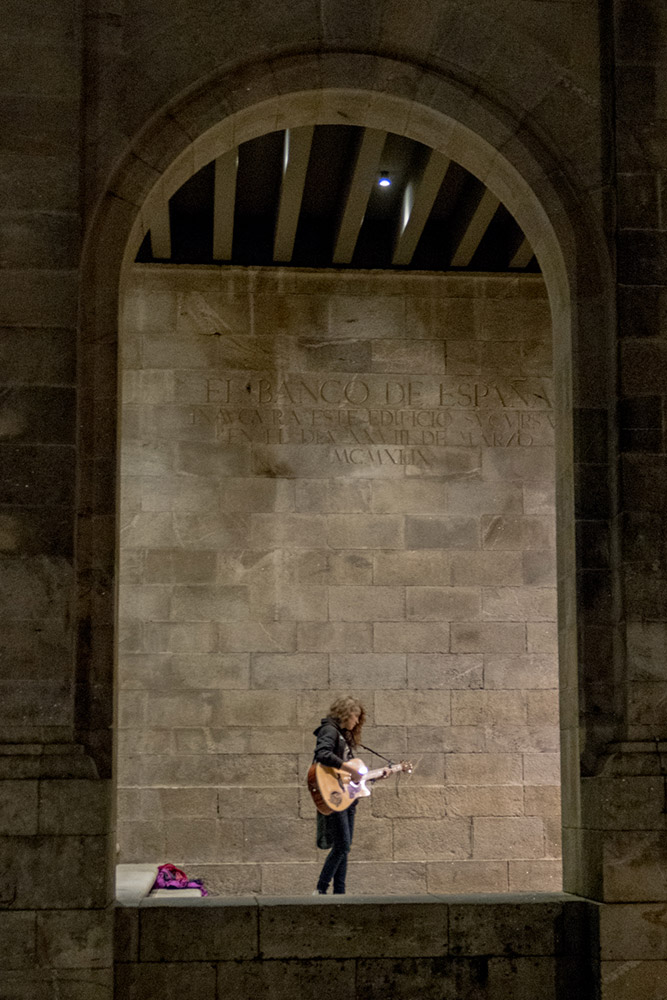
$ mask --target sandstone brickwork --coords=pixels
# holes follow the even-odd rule
[[[307,892],[315,877],[314,808],[303,784],[312,753],[312,731],[337,695],[353,691],[369,711],[364,741],[396,760],[412,759],[416,773],[377,787],[370,802],[362,803],[351,888],[357,892],[492,891],[558,888],[560,883],[553,390],[549,309],[541,278],[453,277],[135,266],[125,300],[121,349],[123,368],[119,703],[119,838],[122,861],[173,861],[201,873],[218,892]]]

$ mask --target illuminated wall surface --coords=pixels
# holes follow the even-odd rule
[[[362,805],[349,885],[356,892],[499,891],[559,888],[561,876],[554,507],[554,412],[549,309],[541,277],[453,277],[356,273],[136,267],[125,300],[122,336],[123,380],[119,687],[119,837],[122,861],[174,861],[225,893],[306,891],[315,882],[314,808],[304,784],[314,745],[312,731],[335,697],[352,691],[369,712],[364,741],[396,761],[411,759],[415,774],[385,783]]]

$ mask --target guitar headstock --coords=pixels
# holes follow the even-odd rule
[[[412,762],[408,761],[401,761],[400,764],[401,772],[410,774],[414,769]]]

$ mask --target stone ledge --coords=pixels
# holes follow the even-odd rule
[[[461,896],[363,897],[209,897],[198,900],[147,898],[122,906],[123,937],[140,942],[138,957],[143,962],[200,962],[278,960],[350,959],[464,956],[556,956],[580,954],[593,923],[597,920],[597,905],[565,893]]]

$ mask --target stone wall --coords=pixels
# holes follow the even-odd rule
[[[136,266],[128,284],[122,318],[123,397],[120,606],[119,833],[122,861],[173,861],[225,893],[310,891],[320,857],[314,845],[314,808],[304,787],[315,727],[335,696],[353,691],[369,712],[364,741],[392,758],[416,762],[415,774],[378,786],[370,802],[362,803],[350,887],[355,892],[494,891],[560,887],[560,849],[551,331],[548,304],[540,277],[502,278]]]
[[[538,901],[524,897],[430,898],[353,900],[240,899],[235,901],[204,900],[189,906],[169,901],[146,900],[138,907],[119,908],[116,913],[116,997],[162,1000],[190,991],[201,1000],[266,995],[279,1000],[335,1000],[343,995],[353,1000],[417,1000],[481,1000],[595,1000],[598,964],[595,952],[599,918],[597,905],[570,897],[546,895]]]

